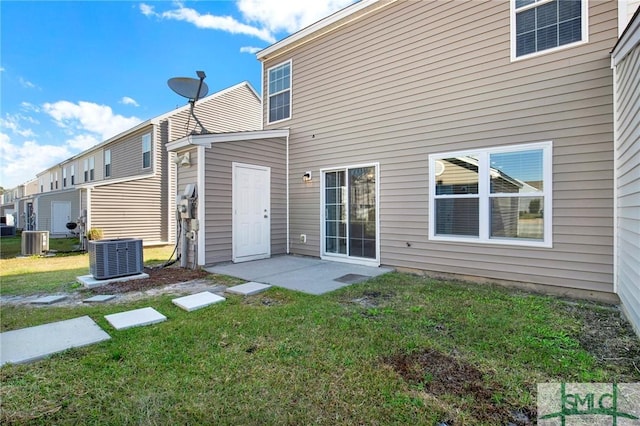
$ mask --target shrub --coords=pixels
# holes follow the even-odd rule
[[[86,235],[88,240],[99,240],[103,238],[103,230],[98,228],[92,228],[87,231],[87,235]]]

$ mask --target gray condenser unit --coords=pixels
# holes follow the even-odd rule
[[[137,239],[129,238],[127,239],[118,239],[89,241],[88,247],[90,264],[90,272],[95,279],[108,279],[143,273],[143,258],[142,239]]]
[[[41,255],[48,251],[49,251],[49,231],[23,231],[21,238],[21,249],[22,255],[26,256],[37,255]]]

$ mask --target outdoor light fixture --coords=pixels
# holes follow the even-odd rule
[[[311,171],[307,171],[303,174],[302,178],[303,182],[307,183],[312,181],[312,173]]]

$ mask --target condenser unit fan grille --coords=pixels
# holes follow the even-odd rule
[[[143,273],[143,260],[142,239],[115,239],[113,240],[89,241],[90,272],[95,279],[108,279]]]

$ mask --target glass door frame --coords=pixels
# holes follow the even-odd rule
[[[376,267],[380,266],[380,167],[378,162],[331,167],[320,169],[320,255],[321,259]],[[368,258],[352,256],[348,254],[330,253],[326,253],[326,227],[325,220],[326,204],[325,196],[326,192],[325,183],[325,175],[329,172],[344,171],[348,189],[348,172],[350,169],[363,168],[365,167],[373,167],[375,171],[375,240],[375,244],[376,258]],[[347,200],[346,207],[346,216],[348,221],[349,215],[349,200]],[[348,253],[349,230],[349,226],[346,226],[347,232],[346,236],[347,242],[347,251]],[[350,194],[347,188],[347,194]]]

